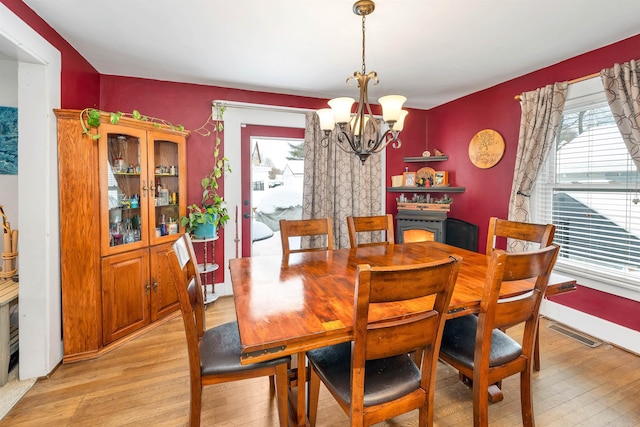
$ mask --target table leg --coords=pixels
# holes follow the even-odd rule
[[[8,368],[10,360],[10,320],[9,311],[10,305],[7,301],[7,303],[0,305],[0,386],[4,386],[8,380]]]

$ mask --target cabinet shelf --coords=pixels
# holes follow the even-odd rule
[[[400,193],[404,192],[409,193],[461,193],[465,191],[465,187],[458,187],[442,186],[440,187],[387,187],[387,192],[393,192]]]
[[[211,238],[200,239],[192,238],[192,243],[204,243],[213,241],[218,240],[219,236],[217,234],[215,237]]]
[[[135,176],[139,177],[141,175],[140,172],[113,172],[113,175],[116,176]]]
[[[219,269],[219,265],[214,263],[207,263],[206,265],[202,263],[198,264],[198,269],[200,274],[210,273],[215,271]]]
[[[196,238],[192,239],[192,243],[197,244],[202,244],[203,258],[204,256],[203,262],[197,265],[199,274],[201,275],[203,287],[202,289],[204,301],[205,306],[206,305],[215,301],[219,298],[219,294],[214,292],[214,288],[215,276],[214,272],[219,269],[219,265],[213,262],[214,260],[214,244],[211,245],[211,251],[207,250],[208,242],[214,242],[220,237],[217,235],[213,237],[201,239]],[[211,282],[207,284],[210,275]]]
[[[439,162],[448,160],[448,155],[443,155],[443,156],[417,157],[404,157],[404,162],[406,163],[423,162]]]

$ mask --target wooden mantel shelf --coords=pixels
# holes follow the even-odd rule
[[[465,187],[436,186],[434,187],[387,187],[387,192],[406,193],[461,193],[465,191]]]
[[[448,155],[442,155],[444,156],[414,157],[404,157],[404,162],[406,163],[421,162],[437,162],[444,161],[448,160]]]

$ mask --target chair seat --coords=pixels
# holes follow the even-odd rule
[[[201,374],[204,376],[228,374],[232,374],[244,371],[249,371],[290,362],[290,356],[282,357],[268,361],[243,365],[240,362],[240,357],[242,353],[237,322],[230,322],[206,330],[199,344],[201,363]]]
[[[387,358],[367,361],[365,366],[364,407],[376,405],[393,400],[407,394],[420,387],[420,370],[408,355],[403,355]],[[316,368],[325,385],[344,401],[350,404],[351,396],[350,378],[351,372],[351,341],[336,345],[309,351],[306,355],[308,359]]]
[[[445,324],[440,351],[455,359],[468,368],[473,370],[476,333],[479,318],[475,315],[467,315],[461,317],[447,320]],[[490,367],[501,365],[515,359],[521,355],[522,351],[520,344],[498,329],[492,330],[492,339],[490,353]]]

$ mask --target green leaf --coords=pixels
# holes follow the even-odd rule
[[[90,126],[95,127],[99,127],[100,123],[100,112],[94,109],[92,109],[88,112],[87,117],[87,124]]]
[[[133,110],[132,113],[132,117],[137,120],[141,120],[141,116],[142,117],[138,110]]]
[[[184,129],[185,129],[183,125],[178,125],[176,126],[179,131],[184,131]]]
[[[121,117],[123,113],[119,112],[113,113],[114,112],[110,113],[110,123],[115,125],[119,123],[120,117]]]

